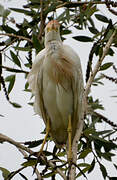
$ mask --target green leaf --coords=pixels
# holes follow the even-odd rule
[[[104,178],[104,180],[107,176],[107,172],[105,167],[100,163],[99,166],[100,164],[100,169]]]
[[[94,40],[90,37],[86,36],[74,36],[73,38],[76,40],[83,42],[92,42]]]
[[[21,65],[19,60],[17,56],[18,55],[15,55],[13,51],[10,51],[11,56],[14,63],[21,68]]]
[[[113,130],[105,130],[103,131],[97,131],[95,134],[99,135],[97,136],[102,135],[113,132]]]
[[[25,84],[25,90],[27,90],[29,86],[29,83],[27,81]]]
[[[115,163],[114,166],[116,169],[117,171],[117,165]]]
[[[12,102],[10,103],[14,106],[13,107],[17,108],[21,108],[21,105],[17,104],[19,103]]]
[[[42,47],[40,43],[39,42],[38,38],[36,37],[38,37],[36,33],[35,35],[34,32],[32,38],[34,47],[38,53],[41,49],[42,51]]]
[[[51,152],[47,151],[43,151],[44,155],[47,157],[48,156],[52,156],[54,154]]]
[[[113,64],[114,63],[111,62],[103,64],[100,68],[100,71],[106,70],[112,66]]]
[[[112,161],[112,157],[116,155],[115,154],[107,152],[103,153],[101,153],[102,157],[109,161]]]
[[[9,82],[8,90],[8,94],[12,91],[15,81],[15,75],[11,75],[7,77],[6,77],[5,81]]]
[[[108,53],[111,57],[112,56],[114,55],[114,52],[110,47]]]
[[[62,30],[61,35],[66,35],[71,34],[71,31],[67,29],[63,29],[65,30]]]
[[[2,170],[2,175],[4,179],[6,179],[10,173],[8,170],[2,167],[0,167],[1,172]]]
[[[78,166],[81,167],[90,167],[90,164],[86,163],[79,163]]]
[[[58,21],[62,21],[65,20],[65,16],[66,12],[64,10],[64,12],[60,14],[57,18]]]
[[[10,11],[7,9],[5,9],[3,15],[4,19],[5,18],[10,14]]]
[[[7,25],[2,25],[1,27],[3,28],[1,29],[7,33],[9,33],[16,34],[16,30],[11,27]],[[6,41],[5,40],[5,42],[6,42]]]
[[[33,12],[31,11],[26,10],[17,8],[10,8],[10,10],[20,13],[24,13],[23,14],[31,16],[34,15],[34,10]]]
[[[99,14],[95,14],[95,17],[100,21],[105,23],[109,23],[109,22],[108,18],[103,15]]]
[[[95,159],[93,159],[93,160],[90,167],[88,171],[88,173],[92,172],[95,166]]]
[[[32,49],[29,47],[12,47],[16,50],[23,51],[30,51]]]
[[[91,151],[91,149],[87,148],[89,149],[85,149],[84,152],[83,150],[79,156],[79,159],[84,159]]]
[[[28,105],[33,106],[35,104],[33,103],[28,103]],[[28,92],[30,92],[29,90]]]
[[[64,157],[66,153],[67,152],[63,151],[56,154],[56,155],[60,157]]]
[[[55,170],[54,172],[51,172],[44,175],[43,178],[47,178],[51,177],[56,174]]]
[[[21,177],[25,180],[28,180],[26,176],[25,176],[21,173],[19,173]]]
[[[33,148],[39,146],[41,143],[42,145],[43,139],[35,141],[33,141],[25,142],[25,145],[28,145],[28,148]]]
[[[29,63],[24,64],[26,67],[31,68],[33,66]]]
[[[100,46],[99,48],[99,52],[98,52],[100,59],[102,57],[103,51],[103,47]]]
[[[4,8],[1,4],[0,6],[0,16],[3,16],[4,10]]]
[[[100,141],[100,145],[103,144],[104,146],[104,143],[109,144],[109,146],[113,144],[112,142],[111,144],[111,142],[104,139],[98,136],[94,135],[89,135],[89,137],[95,140],[97,140],[95,141],[99,144]],[[98,139],[99,141],[97,141]]]
[[[0,114],[0,117],[4,117],[4,115]]]
[[[94,34],[96,34],[100,32],[94,27],[89,27],[89,31]]]
[[[30,158],[29,160],[21,164],[21,165],[25,167],[32,166],[36,165],[37,161],[37,159],[35,158]]]
[[[1,4],[0,7],[0,16],[6,18],[10,13],[11,12],[7,9],[4,9],[4,8]]]

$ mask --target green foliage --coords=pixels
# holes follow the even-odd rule
[[[36,165],[37,159],[35,158],[30,158],[29,160],[21,164],[21,165],[25,167],[32,166]]]
[[[21,68],[21,64],[17,56],[18,55],[15,55],[13,51],[10,51],[11,56],[14,63]]]
[[[92,42],[93,41],[92,38],[85,36],[77,36],[73,37],[74,39],[82,42]]]
[[[7,76],[5,80],[7,82],[9,82],[8,90],[8,94],[12,91],[15,81],[15,75],[9,75],[11,76]]]
[[[100,21],[105,22],[103,23],[108,23],[109,22],[108,18],[100,14],[95,14],[95,17]]]
[[[53,14],[60,9],[62,10],[57,13],[57,18],[61,24],[61,35],[63,41],[70,33],[75,41],[79,41],[85,45],[90,42],[92,46],[89,55],[86,76],[86,80],[87,82],[92,72],[93,66],[96,62],[95,58],[100,59],[103,53],[103,49],[110,38],[113,32],[116,28],[116,23],[113,23],[112,20],[103,15],[98,8],[97,4],[90,3],[77,5],[78,1],[75,3],[69,0],[58,1],[50,0],[45,0],[41,6],[41,1],[37,0],[28,0],[26,5],[22,7],[6,9],[0,4],[0,16],[1,20],[0,33],[7,35],[5,36],[0,36],[0,51],[3,52],[2,59],[0,62],[0,83],[3,85],[3,89],[6,97],[13,106],[17,108],[22,108],[19,104],[9,100],[8,96],[12,91],[15,88],[16,74],[20,76],[21,72],[25,75],[24,92],[30,92],[29,85],[26,79],[27,75],[31,68],[32,64],[32,58],[40,51],[44,48],[44,29],[47,22],[53,19]],[[90,92],[88,98],[88,108],[85,117],[84,129],[78,145],[78,160],[76,165],[77,171],[76,178],[83,176],[85,178],[97,168],[97,163],[104,179],[108,178],[111,180],[117,179],[117,177],[110,177],[110,176],[106,167],[102,160],[108,160],[113,166],[112,158],[115,157],[115,151],[117,148],[115,141],[113,141],[113,135],[117,136],[116,129],[117,129],[117,125],[104,116],[102,115],[104,108],[100,100],[93,97]],[[39,169],[43,179],[51,177],[56,180],[57,171],[56,170],[58,166],[67,176],[69,169],[66,159],[66,152],[64,149],[60,150],[54,147],[53,151],[43,151],[44,159],[33,157],[28,157],[25,162],[21,164],[21,168],[11,173],[6,169],[0,166],[0,170],[4,179],[9,176],[11,178],[18,174],[24,179],[28,178],[20,172],[25,168],[39,164],[43,169]],[[104,77],[101,75],[102,71],[106,72],[111,69],[114,63],[107,60],[106,57],[114,56],[117,46],[117,37],[115,37],[114,41],[106,55],[105,59],[105,63],[101,65],[98,71],[98,76],[95,77],[92,85],[97,86],[104,85],[103,81]],[[29,148],[34,148],[42,144],[43,139],[31,142],[25,142],[24,145]],[[13,11],[17,14],[24,15],[25,17],[21,23],[16,22],[15,17],[10,18],[9,14]],[[105,122],[111,127],[106,130],[97,130],[97,125],[102,124]],[[47,160],[51,160],[55,163],[55,168],[50,167]],[[4,69],[9,73],[4,75],[3,81],[1,81],[1,76],[3,76]],[[74,28],[78,35],[73,35],[73,30]],[[97,28],[96,22],[100,23],[100,27]],[[8,59],[12,65],[7,66]],[[115,163],[113,168],[117,169],[117,165]],[[82,35],[82,29],[86,34],[86,35]],[[96,113],[102,110],[102,114]],[[48,140],[49,144],[51,140],[49,136]],[[87,33],[88,32],[92,35],[87,35]],[[33,105],[30,101],[28,104]],[[8,83],[8,88],[5,87]],[[100,0],[95,2],[101,2]]]
[[[4,179],[8,179],[7,178],[10,173],[8,170],[2,167],[0,167],[0,171],[2,171],[2,175]]]
[[[104,64],[100,67],[100,71],[106,70],[112,66],[114,64],[111,62],[109,62]]]

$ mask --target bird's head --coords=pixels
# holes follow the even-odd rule
[[[45,32],[45,46],[48,42],[56,40],[58,41],[61,41],[60,34],[60,25],[58,21],[57,20],[53,20],[51,21],[46,25]]]

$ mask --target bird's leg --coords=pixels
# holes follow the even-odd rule
[[[47,138],[49,134],[50,128],[50,122],[49,117],[47,120],[46,133],[45,137],[41,146],[41,148],[39,152],[39,155],[42,153],[44,146],[46,142]]]
[[[71,119],[71,115],[69,115],[68,118],[68,130],[67,128],[68,134],[68,162],[71,162],[72,158],[72,128]]]
[[[50,121],[48,117],[47,121],[46,130],[46,134],[44,138],[43,143],[42,143],[40,151],[37,153],[37,162],[34,168],[33,175],[35,173],[38,162],[40,156],[43,151],[44,146],[46,142],[46,140],[48,136],[50,129]]]

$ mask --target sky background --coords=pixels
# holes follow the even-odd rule
[[[34,114],[33,108],[27,104],[30,100],[31,94],[21,90],[24,88],[24,75],[18,75],[15,86],[10,96],[11,100],[17,102],[22,105],[22,108],[20,109],[13,108],[6,100],[3,91],[0,92],[0,113],[6,117],[0,117],[0,132],[12,138],[17,141],[21,142],[37,140],[42,138],[43,136],[40,134],[45,127],[43,121],[39,119],[39,116]],[[105,112],[101,112],[105,115],[111,120],[116,121],[116,106],[117,106],[115,98],[111,98],[111,95],[116,95],[117,87],[113,84],[105,80],[105,85],[103,86],[92,88],[92,91],[94,99],[100,98],[100,102],[101,101],[105,108]],[[5,144],[0,144],[0,166],[6,168],[11,171],[18,169],[23,161],[23,157],[17,149],[13,146],[7,143],[3,143]],[[81,43],[72,39],[70,34],[64,42],[64,43],[68,44],[77,52],[80,57],[84,76],[85,78],[85,74],[89,52],[92,45],[91,43]],[[0,0],[0,4],[4,5],[5,8],[10,7],[15,7],[19,8],[23,5],[27,3],[25,0],[8,0],[10,1],[4,0]],[[98,178],[98,179],[103,180],[103,178],[99,172],[99,167],[97,167],[95,171],[88,175],[88,179],[91,180]],[[31,167],[23,171],[25,176],[26,175],[30,180],[34,180],[35,176],[32,176],[32,172]],[[108,15],[106,9],[101,7],[103,6],[99,6],[101,9],[102,14],[107,15],[107,17],[113,17],[113,21],[116,21],[115,17],[108,12]],[[104,161],[107,165],[109,172],[112,176],[117,176],[117,172],[113,170],[110,166],[109,162]],[[115,63],[117,66],[117,51],[114,57],[110,58],[111,57],[106,57],[106,62],[110,62],[111,58]],[[23,18],[20,13],[16,18],[15,12],[10,15],[14,17],[18,22],[22,22]],[[101,125],[101,129],[104,130],[108,128],[108,124],[104,123]],[[90,35],[90,33],[86,31],[79,31],[80,35]],[[21,177],[17,176],[12,180],[17,180],[22,179]],[[77,35],[78,32],[73,28],[74,36]],[[110,70],[105,72],[111,75],[114,73]],[[3,179],[0,171],[0,180],[4,180]],[[84,180],[84,178],[80,176],[79,180]],[[97,27],[100,27],[100,25],[97,21]],[[117,158],[114,158],[115,163]],[[90,159],[90,155],[88,158]]]

